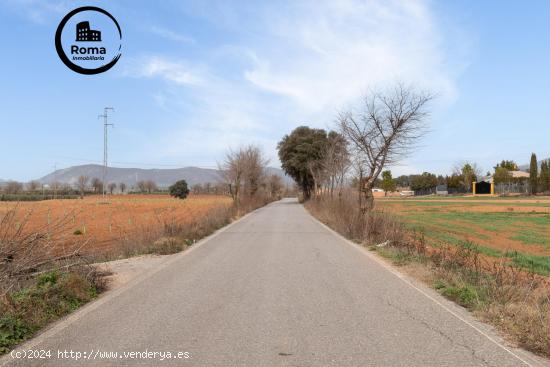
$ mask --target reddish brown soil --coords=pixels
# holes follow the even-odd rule
[[[28,232],[53,226],[60,221],[64,222],[62,230],[68,242],[86,243],[85,250],[90,251],[110,248],[123,238],[127,238],[131,236],[154,226],[162,226],[164,222],[175,221],[181,223],[202,218],[210,210],[216,207],[227,206],[231,203],[230,198],[222,196],[204,195],[191,196],[184,200],[172,198],[167,195],[116,195],[110,196],[105,200],[98,196],[90,196],[83,199],[52,200],[33,202],[22,202],[17,204],[10,202],[0,202],[0,218],[9,210],[16,206],[18,223],[24,223],[24,231]],[[78,230],[83,234],[74,234]],[[27,215],[28,219],[24,220]]]

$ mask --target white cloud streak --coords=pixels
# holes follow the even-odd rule
[[[169,40],[189,44],[194,44],[197,42],[194,38],[178,33],[166,28],[155,26],[151,26],[149,29],[150,32],[154,34]]]
[[[184,86],[198,85],[202,83],[200,72],[194,69],[182,62],[176,62],[160,56],[150,56],[137,59],[130,59],[126,64],[126,70],[123,72],[125,76],[145,78],[159,77],[169,82]]]
[[[59,21],[59,17],[67,12],[71,7],[71,2],[66,0],[5,0],[3,4],[7,8],[37,24],[42,24],[40,25],[48,24],[52,22]]]
[[[238,35],[249,32],[250,38],[236,37],[233,43],[226,43],[235,29],[230,26],[222,44],[204,51],[205,58],[182,62],[167,57],[153,56],[145,57],[136,62],[130,75],[149,78],[158,77],[183,88],[182,92],[194,102],[182,111],[183,116],[181,131],[161,138],[167,156],[182,154],[194,155],[208,147],[212,150],[212,155],[219,157],[220,147],[254,141],[261,143],[270,157],[276,161],[276,141],[293,128],[303,123],[326,128],[334,119],[336,111],[356,102],[370,88],[384,87],[397,81],[410,83],[438,94],[440,104],[452,102],[456,97],[455,78],[460,72],[449,65],[463,65],[455,60],[449,62],[442,46],[445,36],[436,21],[428,2],[423,0],[397,1],[367,1],[343,0],[339,1],[311,1],[280,3],[258,8],[254,17],[250,17],[250,9],[240,15],[236,4],[231,17],[238,19]],[[155,33],[168,38],[177,38],[177,34],[166,33],[159,27]],[[163,98],[163,106],[171,103]],[[195,134],[188,133],[199,128]]]

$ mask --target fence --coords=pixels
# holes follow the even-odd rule
[[[495,194],[499,195],[514,194],[530,194],[529,185],[526,181],[525,183],[500,183],[495,185]]]
[[[422,189],[414,190],[414,195],[417,196],[431,195],[436,193],[436,187],[431,187],[433,188],[426,188]]]

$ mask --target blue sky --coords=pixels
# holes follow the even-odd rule
[[[0,178],[27,181],[51,172],[55,163],[58,168],[87,163],[102,163],[102,124],[97,118],[105,106],[113,106],[115,127],[110,133],[110,159],[113,166],[150,168],[192,166],[215,167],[228,147],[248,143],[260,144],[274,165],[278,165],[276,143],[284,135],[300,124],[332,128],[337,111],[353,105],[368,88],[382,88],[399,80],[436,92],[439,96],[432,106],[430,129],[419,150],[393,169],[394,174],[420,172],[449,173],[457,161],[472,160],[486,171],[503,158],[526,164],[532,151],[541,158],[550,156],[550,119],[546,110],[550,100],[550,2],[544,1],[292,1],[263,2],[199,1],[110,1],[70,2],[66,1],[0,0],[0,38],[3,55],[0,59],[1,157]],[[123,31],[122,57],[111,71],[88,77],[71,72],[59,59],[54,48],[54,34],[59,21],[69,11],[81,5],[99,5],[116,17]]]

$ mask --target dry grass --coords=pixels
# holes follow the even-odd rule
[[[365,218],[358,217],[357,203],[354,196],[349,193],[343,197],[335,200],[324,198],[307,202],[306,207],[313,215],[332,228],[346,237],[371,248],[398,265],[407,265],[414,264],[413,269],[421,266],[428,271],[415,270],[410,272],[435,288],[443,295],[469,309],[477,316],[497,327],[512,341],[529,350],[544,356],[550,357],[550,291],[547,278],[513,265],[503,258],[499,261],[488,260],[476,245],[469,243],[441,245],[437,247],[428,246],[422,233],[406,231],[404,224],[391,213],[376,211]]]
[[[402,223],[394,219],[394,216],[388,213],[379,211],[366,216],[358,215],[357,204],[357,197],[350,193],[342,196],[342,197],[331,200],[330,197],[321,197],[307,202],[306,207],[313,215],[326,224],[345,237],[359,243],[377,244],[388,241],[392,244],[402,243],[404,239],[404,227]]]

